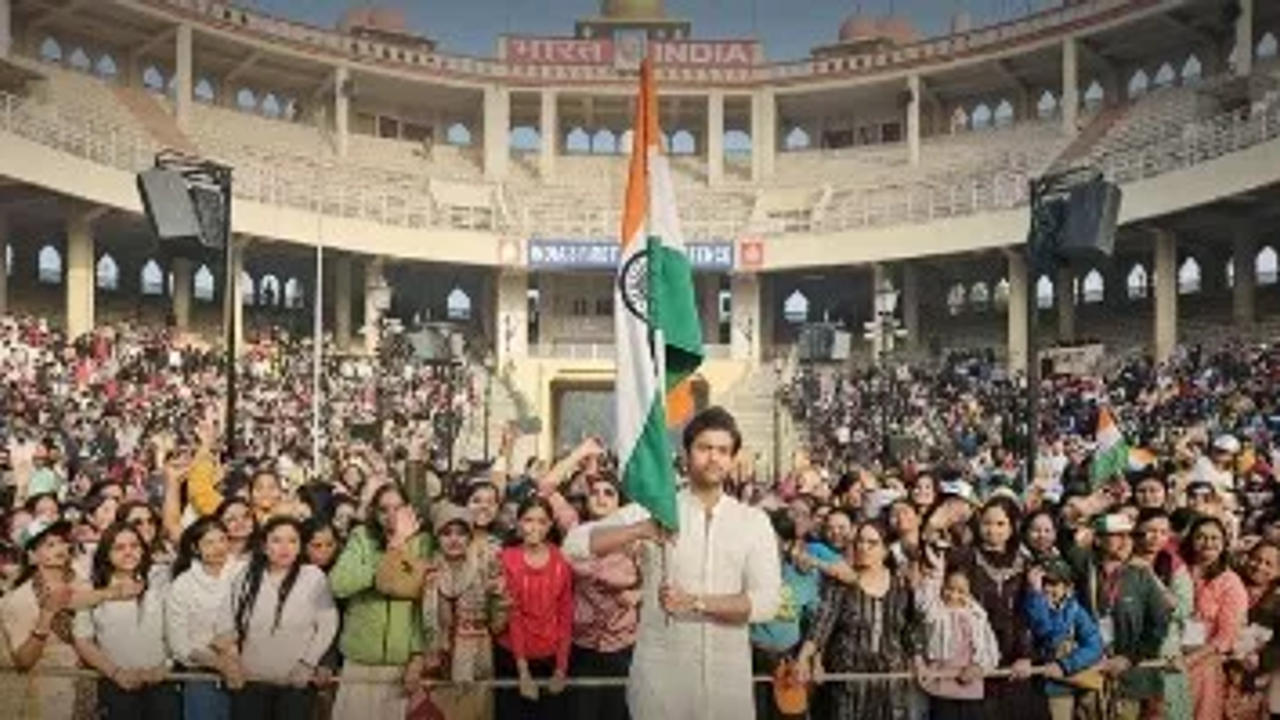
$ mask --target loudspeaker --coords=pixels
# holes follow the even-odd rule
[[[201,225],[185,179],[177,171],[155,168],[138,173],[137,184],[147,218],[156,236],[162,240],[177,240],[201,237]]]
[[[1058,250],[1061,256],[1095,258],[1099,256],[1109,257],[1113,254],[1118,216],[1122,195],[1120,189],[1114,184],[1098,179],[1072,189],[1067,197]]]

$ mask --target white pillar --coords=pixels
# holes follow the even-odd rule
[[[776,115],[776,100],[773,90],[765,88],[754,92],[752,104],[752,178],[754,182],[763,182],[773,177],[777,144]]]
[[[911,97],[906,109],[906,121],[909,161],[912,166],[920,165],[920,157],[921,149],[920,145],[921,127],[920,123],[921,93],[921,83],[919,74],[911,74],[907,81],[907,89]]]
[[[379,303],[383,299],[390,300],[390,295],[384,275],[384,260],[379,257],[370,257],[365,264],[365,301],[364,330],[365,350],[368,355],[375,355],[379,348],[381,320],[384,309]]]
[[[1239,8],[1239,14],[1236,21],[1235,28],[1236,55],[1233,59],[1235,74],[1239,76],[1249,76],[1252,72],[1254,45],[1254,0],[1236,0]]]
[[[9,54],[12,44],[12,26],[11,17],[12,13],[11,0],[0,0],[0,57],[5,57]]]
[[[509,154],[509,121],[510,113],[509,92],[505,86],[495,85],[487,85],[484,90],[483,124],[484,168],[486,178],[492,180],[501,180],[506,177]]]
[[[540,174],[543,179],[550,179],[554,177],[559,131],[558,109],[557,105],[558,95],[556,91],[551,89],[544,89],[541,94],[541,105],[539,131],[540,135]]]
[[[1060,105],[1062,113],[1062,128],[1065,135],[1074,136],[1077,132],[1078,113],[1080,105],[1078,71],[1078,41],[1073,37],[1068,37],[1063,41],[1062,58],[1062,91]]]
[[[762,297],[760,276],[755,274],[734,274],[730,279],[731,311],[730,352],[732,359],[758,362],[762,359],[763,336],[762,313]]]
[[[244,330],[245,322],[243,291],[244,260],[248,242],[247,238],[232,236],[233,246],[231,256],[231,292],[229,300],[231,311],[230,319],[233,329],[237,356],[243,355],[245,344],[245,334]]]
[[[350,100],[348,96],[349,70],[346,65],[339,65],[335,71],[334,96],[335,100],[334,111],[334,130],[338,155],[344,158],[348,153],[348,138],[350,114]]]
[[[1009,294],[1007,309],[1007,355],[1008,369],[1012,372],[1026,372],[1028,356],[1028,324],[1027,305],[1030,288],[1027,264],[1024,256],[1020,251],[1014,250],[1007,253],[1008,268]]]
[[[175,257],[172,262],[173,280],[173,288],[172,307],[176,329],[180,332],[188,332],[190,325],[190,316],[192,297],[192,262],[189,258],[181,257]]]
[[[1075,278],[1073,269],[1067,264],[1059,267],[1054,280],[1055,302],[1058,319],[1058,338],[1060,342],[1069,343],[1074,341],[1076,336],[1076,329]]]
[[[504,271],[499,275],[497,283],[496,324],[498,337],[497,348],[497,357],[500,364],[504,364],[508,361],[526,358],[528,354],[528,276],[526,272],[516,271]]]
[[[65,295],[66,299],[65,318],[68,338],[75,338],[91,331],[94,327],[95,255],[91,212],[87,210],[73,210],[68,217],[66,228],[67,268],[65,283]]]
[[[1256,308],[1256,268],[1255,264],[1256,244],[1252,236],[1248,235],[1246,229],[1242,228],[1233,240],[1233,254],[1232,258],[1233,272],[1233,322],[1238,327],[1249,327],[1255,322]]]
[[[352,278],[352,263],[349,255],[341,254],[334,259],[334,302],[333,306],[334,328],[334,345],[340,351],[346,351],[351,344]]]
[[[722,90],[714,89],[708,93],[706,147],[708,184],[715,187],[724,181],[724,94]]]
[[[191,24],[183,23],[178,25],[176,34],[175,83],[175,102],[174,106],[175,120],[179,128],[185,130],[189,127],[191,108],[193,97],[193,33]]]
[[[1155,252],[1154,270],[1155,274],[1154,353],[1156,362],[1163,362],[1169,359],[1172,355],[1177,343],[1177,247],[1176,236],[1169,230],[1162,228],[1153,229]]]
[[[8,263],[8,246],[11,240],[8,215],[0,210],[0,315],[7,313],[8,309],[7,301],[8,297],[8,289],[7,285],[9,268]],[[0,0],[0,3],[4,3],[8,0]]]
[[[902,264],[902,277],[901,302],[903,326],[907,334],[905,343],[908,349],[914,350],[923,346],[920,336],[920,298],[919,275],[916,265],[908,260]]]

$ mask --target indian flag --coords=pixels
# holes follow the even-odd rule
[[[1109,408],[1103,406],[1099,412],[1098,421],[1095,435],[1096,447],[1091,469],[1091,481],[1094,486],[1112,479],[1117,475],[1123,476],[1127,470],[1129,458],[1129,448]]]
[[[681,233],[667,158],[662,153],[652,63],[647,59],[642,63],[640,89],[620,241],[622,246],[614,293],[617,358],[616,403],[618,452],[624,487],[629,497],[646,508],[668,530],[677,531],[676,483],[672,452],[667,433],[667,407],[683,408],[689,395],[685,381],[701,362],[703,353],[691,268]]]

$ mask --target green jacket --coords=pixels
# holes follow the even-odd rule
[[[374,588],[376,571],[384,553],[364,526],[354,529],[330,574],[330,585],[335,598],[346,601],[339,647],[344,658],[365,665],[404,665],[412,654],[421,653],[428,640],[423,626],[420,601],[391,599]],[[429,557],[432,551],[430,536],[423,534],[411,541],[406,548],[410,555],[422,558]]]
[[[1094,560],[1087,576],[1085,598],[1098,619],[1110,615],[1114,629],[1114,642],[1106,654],[1111,657],[1124,656],[1134,665],[1161,657],[1161,649],[1171,621],[1172,610],[1165,597],[1161,584],[1149,568],[1129,563],[1118,570],[1120,574],[1113,598],[1109,597],[1103,585],[1101,563]],[[1157,697],[1163,693],[1162,674],[1159,668],[1134,668],[1120,676],[1119,694],[1123,697],[1134,699]]]

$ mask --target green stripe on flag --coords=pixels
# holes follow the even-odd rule
[[[662,242],[661,238],[652,236],[647,239],[648,309],[653,328],[662,332],[666,351],[666,376],[663,380],[665,389],[670,390],[695,371],[703,359],[702,337],[693,282],[692,266],[685,252]]]
[[[636,502],[647,509],[658,523],[668,530],[678,530],[678,516],[671,449],[667,437],[664,404],[660,398],[653,398],[641,433],[624,469],[624,489],[631,501]]]

